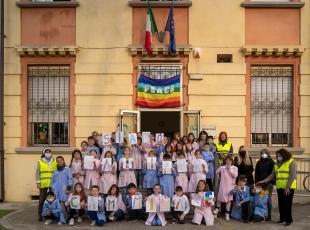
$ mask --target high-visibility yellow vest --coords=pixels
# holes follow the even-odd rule
[[[57,164],[55,160],[49,165],[48,163],[43,161],[44,160],[39,160],[40,168],[40,188],[47,188],[51,186],[51,181],[53,176],[53,172],[57,169]]]
[[[286,189],[287,184],[288,182],[290,170],[290,164],[295,160],[292,158],[282,164],[279,168],[277,164],[275,164],[276,181],[276,188],[279,189]],[[297,185],[296,179],[295,178],[293,182],[291,185],[290,189],[296,189]]]
[[[225,159],[229,154],[232,144],[230,141],[226,141],[228,142],[224,144],[226,145],[222,145],[219,141],[216,145],[216,150],[217,152],[222,153],[222,154]],[[221,166],[224,162],[223,159],[219,159],[219,163]]]

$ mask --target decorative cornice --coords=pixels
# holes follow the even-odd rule
[[[72,56],[76,56],[76,55],[79,50],[80,49],[76,46],[16,46],[15,48],[19,55],[22,56],[65,56],[67,55]]]
[[[252,1],[246,1],[241,3],[241,7],[248,8],[301,8],[303,7],[305,3],[303,2],[278,2],[276,1],[272,2],[268,1],[264,2],[265,1],[260,2]]]
[[[251,56],[267,56],[265,57],[274,56],[278,57],[281,56],[287,56],[285,57],[295,56],[300,57],[303,53],[305,50],[305,48],[301,46],[245,46],[241,48],[241,51],[246,57]]]
[[[192,3],[192,1],[190,0],[175,0],[174,3],[174,7],[177,8],[186,8],[191,7]],[[171,1],[150,1],[150,5],[153,7],[170,7],[171,3]],[[128,3],[130,7],[147,7],[147,1],[135,0],[131,0],[133,1],[129,1],[129,3]]]
[[[147,56],[148,54],[146,50],[143,45],[129,45],[128,48],[132,56],[140,55],[145,56]],[[152,47],[152,51],[149,55],[150,56],[156,56],[161,54],[165,56],[169,56],[168,46],[166,45],[158,45]],[[186,56],[188,56],[192,49],[192,46],[190,45],[177,45],[176,47],[176,51],[177,51],[175,56],[181,55]]]
[[[66,1],[40,2],[29,2],[20,1],[16,2],[16,5],[21,8],[60,8],[58,7],[65,8],[75,8],[79,6],[79,2],[77,1]]]

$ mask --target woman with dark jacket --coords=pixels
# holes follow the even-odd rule
[[[258,182],[258,184],[267,183],[275,179],[276,179],[276,185],[278,198],[278,202],[280,217],[279,224],[284,224],[284,226],[289,226],[293,222],[292,215],[292,208],[294,193],[297,187],[297,179],[296,181],[297,168],[296,163],[290,152],[285,149],[281,149],[276,152],[276,156],[277,160],[275,164],[274,168],[272,172],[268,177],[263,180]]]
[[[274,162],[270,156],[270,152],[266,149],[262,149],[260,152],[260,158],[256,164],[255,171],[255,181],[256,183],[265,179],[273,172],[274,166]],[[268,214],[267,221],[271,221],[272,201],[272,197],[273,185],[272,181],[268,183],[267,182],[267,187],[269,194],[267,206],[268,206]]]
[[[234,160],[234,164],[238,169],[238,175],[237,182],[239,178],[242,174],[247,180],[247,185],[251,188],[255,187],[254,186],[254,182],[253,173],[254,169],[252,159],[249,155],[244,146],[240,146],[238,153],[238,155]]]

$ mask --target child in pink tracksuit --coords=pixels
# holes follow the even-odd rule
[[[90,190],[91,186],[96,185],[98,186],[100,177],[99,171],[100,167],[100,160],[96,159],[97,153],[95,149],[92,149],[90,152],[90,156],[92,156],[94,157],[94,161],[93,162],[94,166],[93,169],[85,169],[86,175],[85,173],[85,178],[84,187],[85,189]]]
[[[214,223],[214,217],[211,208],[211,203],[209,203],[205,204],[203,197],[204,192],[210,191],[208,185],[205,180],[200,180],[198,183],[196,190],[196,194],[200,195],[201,197],[201,207],[195,207],[194,212],[194,216],[192,222],[195,224],[200,225],[204,217],[205,222],[207,226],[212,226]]]
[[[188,177],[187,172],[179,172],[178,169],[178,160],[186,160],[186,158],[185,153],[181,152],[183,153],[179,153],[177,160],[174,164],[173,167],[173,173],[175,176],[175,188],[179,186],[183,187],[182,188],[183,193],[187,193],[188,191],[188,187],[189,181]],[[188,169],[188,163],[186,163],[187,167]]]
[[[108,192],[110,188],[113,184],[117,184],[117,164],[114,159],[113,157],[113,153],[111,151],[107,151],[101,158],[101,162],[102,162],[102,158],[110,158],[111,160],[111,164],[110,166],[108,161],[106,161],[103,166],[101,163],[100,168],[100,170],[101,174],[99,186],[100,188],[100,192],[105,195],[109,193]]]
[[[119,164],[119,172],[120,170],[118,185],[121,190],[123,198],[123,200],[125,200],[127,193],[127,186],[131,183],[137,185],[136,179],[134,171],[133,163],[133,159],[131,157],[131,151],[130,147],[126,146],[124,148],[124,154],[123,158],[120,159]]]
[[[72,156],[70,166],[72,172],[74,185],[77,183],[81,183],[82,185],[84,184],[85,176],[85,171],[83,168],[83,163],[82,154],[80,150],[76,149],[72,152]]]
[[[196,191],[196,186],[197,188],[198,181],[202,180],[206,180],[206,174],[208,171],[208,166],[207,164],[202,158],[200,150],[196,150],[195,153],[195,159],[193,159],[190,163],[189,169],[190,173],[190,179],[189,183],[188,192],[190,192],[191,193]]]

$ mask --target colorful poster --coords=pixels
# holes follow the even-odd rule
[[[177,162],[177,167],[178,173],[186,173],[187,171],[187,163],[186,159],[178,159]]]
[[[147,169],[154,170],[156,170],[156,157],[147,157]]]
[[[165,174],[172,174],[172,162],[170,161],[162,161],[162,173]]]
[[[156,133],[156,143],[161,144],[163,144],[164,137],[164,133]]]
[[[80,209],[80,196],[78,195],[72,195],[70,201],[70,208],[73,209],[78,209],[76,210]]]
[[[160,201],[160,212],[170,212],[171,202],[170,204],[170,199],[169,197],[161,196]]]
[[[135,133],[129,133],[128,136],[130,145],[134,145],[137,144],[137,134]]]
[[[214,192],[208,191],[209,192],[204,192],[204,206],[209,207],[214,205]]]
[[[93,170],[94,166],[94,160],[95,160],[93,156],[91,156],[85,155],[84,158],[84,169],[89,170]]]
[[[149,196],[148,198],[147,196],[146,205],[146,212],[148,213],[152,213],[156,212],[156,209],[155,200],[154,196]]]
[[[108,212],[113,211],[111,212],[116,211],[117,211],[117,199],[116,197],[108,196],[107,195],[106,202],[106,211],[110,211]]]
[[[142,199],[142,195],[140,194],[136,195],[133,195],[132,198],[132,208],[133,210],[138,209],[142,209],[142,204],[143,200]]]
[[[110,145],[111,143],[111,137],[109,133],[102,133],[102,144],[105,145]]]
[[[145,144],[150,144],[150,132],[142,132],[142,143]]]
[[[194,193],[192,193],[191,196],[191,204],[196,207],[201,207],[202,205],[202,196],[198,194]]]
[[[147,107],[180,107],[180,74],[164,79],[155,79],[148,76],[144,73],[141,73],[139,77],[138,84],[137,97],[136,104],[140,106]]]
[[[115,143],[122,144],[124,140],[124,133],[121,131],[117,131],[115,134]]]
[[[175,211],[179,211],[184,212],[186,207],[185,206],[185,200],[181,197],[175,197],[173,200],[173,206]]]
[[[108,172],[112,171],[112,158],[103,158],[101,159],[102,171],[104,172]]]
[[[133,169],[133,159],[131,158],[127,158],[129,159],[124,158],[125,160],[123,162],[123,169]]]
[[[90,196],[88,196],[87,209],[89,211],[98,211],[98,202],[99,204],[98,200],[98,197]]]

